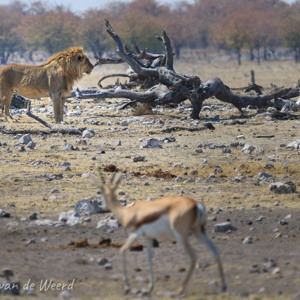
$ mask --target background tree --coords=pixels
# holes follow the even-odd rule
[[[6,64],[10,56],[21,47],[22,43],[21,37],[17,34],[16,29],[19,23],[18,22],[22,16],[18,10],[14,11],[9,9],[11,7],[0,6],[0,64]]]
[[[104,26],[103,25],[103,20],[110,17],[109,12],[102,10],[90,10],[85,12],[79,28],[80,36],[80,41],[82,41],[82,45],[87,49],[93,52],[94,56],[101,57],[103,54],[103,52],[111,48],[112,44],[111,40],[107,34]]]
[[[29,10],[27,15],[23,23],[24,30],[23,35],[27,42],[35,48],[42,49],[52,54],[68,47],[73,46],[78,38],[76,30],[73,29],[77,27],[81,19],[63,6],[56,6],[55,8],[48,10],[43,4],[33,11]]]
[[[283,37],[285,40],[287,47],[288,47],[294,51],[294,56],[295,62],[300,62],[300,2],[298,1],[288,9],[283,17],[281,24],[281,33]]]
[[[214,28],[214,35],[216,43],[222,46],[235,51],[237,56],[238,65],[241,65],[241,51],[246,44],[249,40],[249,32],[247,29],[247,25],[249,18],[248,13],[244,12],[240,12],[242,13],[237,13],[232,16],[226,18],[221,22]]]
[[[119,16],[113,19],[115,26],[122,37],[124,43],[129,46],[136,45],[142,48],[147,45],[150,51],[158,52],[161,48],[161,43],[154,36],[160,35],[162,31],[162,27],[160,23],[159,18],[161,15],[165,15],[167,7],[163,5],[159,5],[155,0],[137,0],[124,5],[118,12]]]
[[[195,35],[195,30],[194,23],[190,22],[189,15],[189,6],[184,3],[182,3],[179,7],[171,12],[167,11],[159,16],[161,26],[167,33],[172,43],[173,48],[175,51],[176,58],[179,59],[181,50],[184,47],[188,47],[194,44],[192,41]]]

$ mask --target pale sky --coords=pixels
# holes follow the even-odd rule
[[[114,1],[104,0],[47,0],[46,2],[56,6],[56,4],[60,5],[62,4],[67,7],[72,11],[76,13],[79,13],[91,8],[101,8]],[[159,3],[166,4],[172,4],[180,2],[181,1],[175,0],[158,0]],[[14,1],[4,0],[0,0],[0,5],[6,5]],[[30,4],[31,3],[35,1],[33,0],[21,0],[21,2]],[[291,3],[295,2],[295,0],[285,0],[285,2]],[[194,3],[194,0],[184,0],[189,3]],[[121,2],[131,2],[131,0],[121,0]]]
[[[46,3],[48,3],[52,5],[63,5],[68,8],[72,11],[76,13],[79,13],[91,8],[102,8],[106,5],[110,3],[117,2],[130,2],[133,0],[119,0],[115,1],[107,0],[47,0]],[[181,1],[175,0],[158,0],[158,3],[166,4],[170,5]],[[14,1],[4,0],[0,0],[0,5],[6,5],[13,2]],[[33,0],[20,0],[20,2],[29,4],[35,1]],[[194,3],[194,0],[184,0],[189,3]]]

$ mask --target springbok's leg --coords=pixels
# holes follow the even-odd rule
[[[218,265],[219,273],[221,278],[222,286],[222,290],[224,293],[227,289],[227,286],[224,275],[223,268],[220,256],[218,249],[214,243],[208,238],[205,232],[202,232],[200,235],[201,238],[204,243],[212,252],[215,257],[216,260]]]
[[[147,256],[148,260],[149,276],[150,281],[149,284],[148,294],[150,294],[152,291],[154,286],[153,277],[152,259],[152,246],[153,240],[151,239],[147,239],[146,243],[147,247]]]
[[[121,255],[122,253],[123,263],[124,273],[125,289],[125,293],[126,293],[130,292],[131,288],[130,287],[127,270],[126,252],[127,250],[140,235],[139,234],[135,232],[135,233],[130,234],[129,238],[127,240],[121,248],[120,251]]]
[[[177,241],[182,245],[189,257],[191,261],[190,267],[182,285],[182,286],[179,291],[179,296],[183,296],[187,285],[195,268],[197,259],[196,255],[191,246],[188,240],[188,236],[184,236],[175,231],[174,234],[176,238]]]

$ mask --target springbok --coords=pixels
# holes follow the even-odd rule
[[[197,202],[193,199],[186,196],[166,196],[153,201],[145,201],[139,202],[130,207],[126,207],[120,204],[116,196],[116,192],[121,180],[121,174],[118,174],[115,180],[115,174],[112,175],[110,183],[106,184],[103,176],[101,175],[102,185],[92,174],[90,177],[92,183],[100,188],[103,198],[104,205],[112,212],[115,217],[130,233],[129,237],[120,250],[123,258],[125,289],[126,293],[130,292],[130,287],[127,270],[126,261],[126,250],[133,244],[135,240],[142,236],[146,239],[149,274],[150,277],[148,295],[153,289],[152,248],[152,243],[153,239],[167,239],[175,237],[178,243],[182,245],[189,257],[191,261],[190,267],[179,291],[179,295],[183,295],[187,285],[194,270],[197,260],[196,255],[191,246],[188,239],[190,232],[194,233],[198,239],[202,239],[204,243],[212,252],[216,259],[222,284],[222,291],[226,291],[227,287],[224,276],[221,260],[218,249],[215,245],[207,236],[205,230],[207,215],[204,205]]]

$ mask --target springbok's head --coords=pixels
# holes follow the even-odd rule
[[[93,185],[97,186],[100,190],[102,195],[103,205],[105,209],[110,208],[110,202],[116,200],[116,198],[115,193],[121,181],[122,177],[122,175],[118,173],[113,173],[109,181],[109,183],[106,183],[103,173],[99,173],[99,175],[100,179],[95,176],[95,175],[91,174],[89,177]]]

